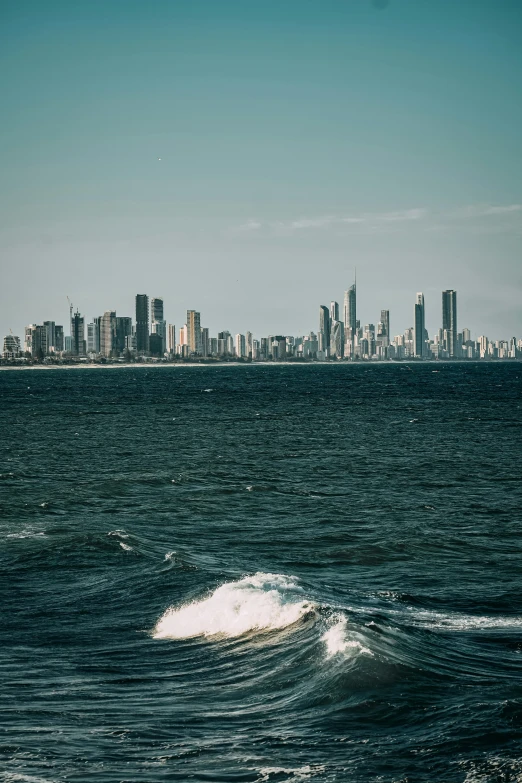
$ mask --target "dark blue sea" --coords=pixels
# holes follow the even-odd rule
[[[516,362],[349,365],[179,367],[0,371],[0,771],[8,782],[154,783],[160,781],[410,783],[509,783],[522,778],[522,367]]]

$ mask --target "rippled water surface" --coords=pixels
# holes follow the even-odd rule
[[[522,368],[519,363],[413,365],[184,367],[0,372],[0,695],[0,769],[9,781],[96,781],[111,783],[172,781],[344,781],[502,783],[522,780]]]

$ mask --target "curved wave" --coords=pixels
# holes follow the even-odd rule
[[[153,631],[153,638],[185,639],[200,636],[207,637],[221,635],[228,637],[236,637],[253,632],[277,630],[294,624],[317,607],[314,603],[302,598],[302,591],[294,578],[283,575],[260,573],[232,582],[226,582],[215,590],[209,597],[177,607],[169,607],[158,621]]]

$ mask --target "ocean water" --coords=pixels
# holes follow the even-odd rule
[[[290,782],[476,783],[522,781],[522,365],[515,363],[374,364],[370,365],[197,367],[0,371],[0,769],[6,781],[144,783],[159,781]]]

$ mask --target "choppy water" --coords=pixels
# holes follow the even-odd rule
[[[150,783],[157,781],[385,781],[484,783],[522,781],[522,572],[521,501],[522,367],[518,364],[280,366],[0,372],[0,604],[0,766],[9,781],[84,781]]]

